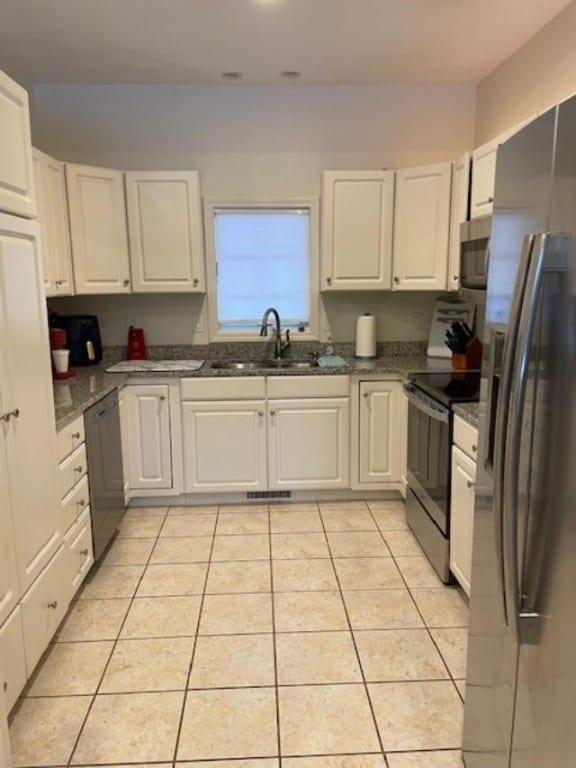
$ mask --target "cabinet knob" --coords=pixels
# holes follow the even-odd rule
[[[6,692],[8,688],[8,684],[7,681],[4,681],[3,684],[3,688],[4,692]]]
[[[326,280],[327,284],[330,285],[332,284],[332,279],[331,277],[327,277]]]
[[[57,601],[53,601],[49,603],[48,604],[47,606],[49,609],[56,610],[58,606],[58,602]]]
[[[193,278],[193,284],[194,286],[198,286],[199,282],[199,279],[197,278]]]
[[[124,279],[123,281],[123,285],[126,287],[128,287],[130,284],[130,280],[128,279]]]
[[[80,439],[81,435],[81,433],[80,432],[76,432],[72,434],[72,438],[75,439]]]
[[[20,414],[20,410],[17,408],[6,412],[0,416],[0,420],[4,421],[5,422],[9,422],[11,418],[19,418]]]
[[[84,472],[84,469],[82,465],[75,467],[73,471],[76,473],[80,473],[79,474]]]
[[[460,281],[459,280],[459,276],[458,275],[454,275],[453,277],[453,281],[456,282]]]
[[[474,444],[472,446],[472,452],[476,453],[478,449],[478,446]]]
[[[263,417],[264,416],[264,412],[262,411],[258,411],[258,415],[259,417]]]
[[[368,391],[367,393],[366,391],[364,394],[363,392],[363,397],[366,399],[368,399],[369,395]]]
[[[271,416],[275,416],[276,415],[276,411],[274,410],[270,410],[270,414]]]
[[[474,487],[475,483],[471,481],[467,481],[467,487],[470,488]]]
[[[55,280],[55,286],[60,286],[62,285],[64,281],[60,279]]]
[[[88,548],[87,548],[80,550],[80,555],[87,557],[89,552]]]
[[[394,282],[395,284],[399,284],[400,282],[400,278],[396,276],[394,276]]]
[[[160,401],[165,401],[166,399],[166,397],[162,395],[158,397]]]
[[[86,502],[84,498],[80,499],[76,502],[77,506],[82,507],[84,507]]]

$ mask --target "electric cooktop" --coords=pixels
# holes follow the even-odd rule
[[[409,375],[409,380],[412,384],[436,400],[449,407],[453,404],[467,402],[478,402],[480,391],[481,371],[453,371],[444,373],[432,372],[422,372]]]

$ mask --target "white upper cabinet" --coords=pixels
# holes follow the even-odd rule
[[[193,171],[167,172],[162,171],[152,172],[139,171],[125,173],[133,288],[133,292],[205,292],[204,253],[199,174]]]
[[[0,74],[0,210],[27,217],[35,217],[36,211],[29,114],[28,95],[26,91],[2,72]]]
[[[323,173],[322,214],[322,290],[368,290],[391,289],[391,275],[394,186],[395,175],[394,171],[328,171]]]
[[[393,290],[442,290],[446,289],[452,163],[445,163],[401,170],[397,171],[395,205],[394,249],[393,256]]]
[[[74,291],[73,283],[68,211],[64,170],[64,164],[34,148],[33,155],[38,213],[38,217],[41,233],[45,291],[47,296],[57,296],[72,295]]]
[[[95,167],[65,164],[75,284],[77,294],[113,294],[130,292],[130,272],[123,174],[119,171]]]
[[[471,186],[470,219],[491,214],[493,210],[495,179],[498,147],[501,142],[500,137],[474,150],[472,157],[472,177]]]
[[[459,160],[454,163],[453,171],[451,197],[450,230],[447,289],[455,291],[459,290],[460,258],[460,225],[468,220],[470,185],[470,165],[471,155],[467,151]]]

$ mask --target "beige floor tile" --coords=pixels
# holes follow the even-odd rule
[[[228,512],[224,511],[219,513],[216,531],[217,535],[262,534],[267,534],[269,531],[269,519],[268,512]]]
[[[206,587],[206,594],[214,594],[254,592],[271,592],[271,577],[269,561],[263,560],[255,561],[211,562]]]
[[[325,530],[329,532],[350,531],[377,531],[376,525],[369,511],[365,509],[354,509],[350,510],[323,510],[322,514]]]
[[[67,765],[90,703],[92,697],[75,697],[25,699],[16,707],[10,729],[10,736],[14,768],[21,766],[50,766]]]
[[[351,634],[347,632],[307,632],[305,633],[281,634],[276,635],[276,645],[278,676],[278,683],[282,685],[324,683],[348,683],[363,682]]]
[[[119,640],[114,650],[100,689],[100,693],[121,693],[176,690],[185,689],[194,645],[194,638],[171,638],[165,639]]]
[[[280,730],[282,754],[288,756],[301,756],[309,754],[330,754],[362,752],[374,752],[379,750],[379,744],[364,686],[353,684],[339,685],[284,687],[279,689]]]
[[[93,599],[120,598],[132,598],[145,568],[144,564],[138,565],[106,566],[97,567],[88,577],[78,595],[78,599],[82,600]]]
[[[269,508],[270,512],[303,512],[318,511],[319,508],[317,503],[313,502],[281,502],[269,504]]]
[[[208,764],[204,761],[182,762],[177,763],[177,768],[192,768],[196,767],[201,768],[278,768],[279,764],[278,760],[274,758],[257,759],[224,761],[210,761]],[[146,766],[142,768],[155,768]]]
[[[296,559],[319,558],[329,558],[330,554],[324,533],[311,533],[303,534],[293,533],[291,534],[273,534],[271,538],[272,542],[272,557],[275,559]]]
[[[130,764],[128,768],[172,768],[173,764],[172,762],[164,762],[162,763],[150,763]],[[114,765],[106,764],[106,768],[127,768],[126,764],[122,765]],[[102,768],[99,766],[83,766],[83,768]],[[177,767],[181,768],[181,766]]]
[[[406,522],[406,513],[403,505],[400,506],[381,509],[373,509],[372,514],[379,529],[386,532],[407,530],[408,526]]]
[[[334,558],[346,558],[350,557],[354,558],[365,557],[385,557],[390,555],[389,551],[380,534],[375,532],[352,532],[332,532],[327,534],[331,553]]]
[[[419,680],[448,678],[446,668],[427,631],[423,629],[419,630],[402,629],[404,630],[375,630],[354,632],[366,681],[375,682]]]
[[[199,631],[201,635],[222,634],[268,633],[272,631],[272,599],[270,594],[255,594],[211,595],[205,596],[203,605]]]
[[[57,642],[75,642],[95,640],[113,640],[117,638],[130,604],[130,599],[115,599],[111,600],[86,600],[75,603],[69,612],[57,635]]]
[[[217,513],[219,507],[215,505],[199,505],[197,506],[171,506],[168,510],[168,517],[183,515],[190,515],[213,514]]]
[[[139,518],[131,517],[123,519],[119,527],[118,534],[118,538],[156,538],[163,524],[164,517],[160,515],[146,515]]]
[[[216,514],[211,514],[206,513],[195,515],[180,515],[170,516],[166,518],[162,526],[160,533],[160,538],[196,537],[194,536],[210,536],[214,533],[216,525]]]
[[[344,591],[344,597],[350,620],[353,629],[386,629],[421,628],[423,624],[408,591],[389,589],[385,590]]]
[[[403,499],[399,498],[392,498],[388,499],[368,500],[367,505],[372,512],[376,511],[399,510],[405,511],[405,503]]]
[[[389,768],[463,768],[463,764],[460,750],[449,750],[451,751],[423,752],[396,754],[390,754],[387,756]]]
[[[50,647],[48,654],[38,667],[32,683],[28,690],[27,696],[31,697],[91,694],[95,693],[114,644],[111,640],[99,642],[58,643]]]
[[[226,514],[231,513],[235,514],[254,513],[267,513],[269,509],[269,504],[226,504],[220,506],[219,509],[220,513]]]
[[[451,675],[455,678],[465,678],[466,674],[466,660],[467,654],[468,632],[466,628],[440,628],[436,629],[432,629],[431,633],[447,665]]]
[[[349,500],[351,501],[342,500],[338,501],[320,502],[319,507],[321,511],[334,511],[332,510],[340,511],[363,510],[367,510],[367,503],[362,500]]]
[[[183,563],[179,564],[157,565],[153,564],[147,567],[137,592],[137,597],[153,597],[187,595],[197,595],[203,593],[208,565],[207,563]]]
[[[187,538],[172,538],[158,539],[155,546],[150,559],[150,564],[176,564],[194,562],[206,562],[209,560],[213,537],[189,537]]]
[[[349,628],[342,600],[339,592],[289,592],[276,594],[274,598],[275,612],[275,624],[277,632],[320,631],[327,630],[344,630]]]
[[[284,758],[282,761],[284,768],[386,768],[386,763],[382,755],[334,755],[327,757],[312,757]]]
[[[72,766],[93,763],[121,763],[163,761],[173,759],[184,693],[179,692],[163,692],[97,696],[93,704],[72,759]]]
[[[464,700],[465,698],[466,680],[464,679],[458,679],[460,680],[455,680],[455,684],[457,688],[462,699]]]
[[[270,528],[273,533],[298,533],[321,532],[323,531],[322,521],[317,510],[293,512],[288,513],[284,511],[272,511],[270,514]]]
[[[277,560],[273,561],[274,592],[338,590],[338,585],[331,560],[327,559],[317,559],[295,560]]]
[[[219,759],[275,756],[278,751],[275,693],[273,688],[246,688],[248,689],[193,691],[188,693],[177,753],[177,760]]]
[[[414,557],[396,557],[396,562],[409,588],[443,588],[443,584],[425,556]]]
[[[148,507],[129,507],[123,519],[142,519],[145,517],[161,516],[162,517],[166,515],[168,511],[168,507],[164,506],[152,506]]]
[[[411,590],[412,595],[422,614],[428,627],[468,627],[468,608],[461,592],[457,587],[444,587],[440,589],[415,589]]]
[[[235,635],[198,637],[194,655],[193,667],[189,685],[190,688],[218,688],[272,686],[275,682],[273,636],[269,634],[255,634],[251,635]]]
[[[460,748],[462,735],[463,705],[453,684],[449,681],[433,682],[383,683],[369,685],[369,691],[385,751],[397,751],[451,749]]]
[[[335,559],[334,563],[342,589],[346,590],[403,588],[404,584],[399,571],[392,558],[387,557],[383,558],[353,558]]]
[[[196,596],[169,596],[171,597],[147,598],[138,598],[134,599],[127,616],[121,635],[122,639],[137,638],[191,636],[195,635],[200,607],[201,598]]]
[[[249,535],[234,535],[216,536],[214,542],[214,546],[212,554],[212,561],[232,561],[268,560],[270,557],[269,538],[268,534],[259,534]]]
[[[423,556],[423,551],[414,536],[410,530],[387,530],[381,532],[394,557]]]
[[[108,566],[117,565],[135,565],[147,563],[154,546],[154,539],[123,539],[117,538],[111,545],[102,561],[102,565]]]

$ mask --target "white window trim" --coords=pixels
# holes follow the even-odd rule
[[[232,200],[209,198],[204,200],[204,220],[206,252],[208,322],[209,342],[260,341],[265,344],[270,339],[262,338],[255,332],[221,330],[218,326],[216,260],[214,236],[214,211],[221,208],[238,209],[255,208],[307,208],[310,212],[310,314],[309,325],[305,332],[300,332],[295,328],[291,329],[291,341],[317,341],[320,337],[319,249],[320,230],[319,225],[319,198],[292,198],[267,200],[237,199]],[[263,314],[268,305],[264,301],[262,310]]]

